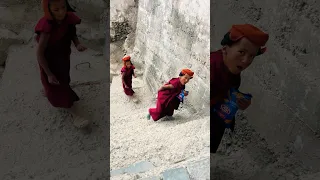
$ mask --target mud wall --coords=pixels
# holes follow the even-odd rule
[[[210,23],[209,19],[210,9],[210,5],[208,0],[204,1],[200,0],[193,1],[189,0],[181,0],[173,1],[167,0],[163,1],[155,0],[157,1],[139,0],[138,14],[137,21],[134,53],[134,60],[139,68],[144,68],[144,77],[150,89],[155,93],[161,85],[173,77],[177,77],[182,68],[191,68],[195,73],[195,78],[191,80],[187,87],[190,92],[190,96],[188,98],[188,102],[192,102],[194,109],[199,110],[209,106],[209,55]],[[205,110],[204,113],[209,113],[209,110]]]
[[[320,94],[320,60],[319,62],[320,32],[320,1],[303,0],[293,1],[289,0],[277,1],[273,0],[271,1],[263,0],[258,2],[251,0],[237,1],[229,0],[225,1],[219,0],[214,0],[211,5],[211,50],[215,50],[219,48],[219,44],[223,36],[232,25],[236,23],[251,23],[261,28],[270,34],[270,40],[267,45],[268,49],[266,54],[256,59],[253,64],[243,75],[242,90],[248,92],[253,93],[254,97],[252,107],[247,111],[249,121],[262,136],[266,138],[270,148],[281,155],[292,155],[303,161],[307,166],[319,169],[320,149],[320,141],[315,133],[319,133],[320,113],[320,99],[318,98]]]

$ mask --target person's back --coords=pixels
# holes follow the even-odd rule
[[[178,109],[180,102],[180,101],[177,96],[181,93],[181,91],[185,89],[185,85],[189,82],[189,80],[193,78],[194,72],[188,69],[183,69],[180,73],[178,78],[173,78],[167,83],[161,87],[158,91],[158,96],[157,101],[156,108],[150,108],[147,117],[148,120],[152,117],[153,121],[157,121],[165,116],[172,117],[174,110]]]

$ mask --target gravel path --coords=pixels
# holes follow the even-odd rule
[[[175,112],[174,116],[175,120],[163,120],[156,122],[146,119],[148,108],[155,106],[155,97],[146,90],[142,80],[138,78],[133,80],[133,87],[140,102],[136,103],[126,97],[123,91],[120,76],[115,76],[112,82],[110,99],[111,103],[110,136],[111,139],[110,148],[111,169],[116,169],[128,166],[140,161],[148,161],[152,163],[157,167],[168,167],[175,163],[199,156],[209,156],[209,117],[202,117],[199,115],[190,113],[187,106]],[[160,168],[158,172],[153,172],[156,174],[160,173],[163,168]]]

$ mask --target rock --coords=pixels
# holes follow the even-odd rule
[[[171,169],[167,170],[161,174],[163,174],[163,180],[190,180],[189,174],[188,173],[186,169],[184,168],[179,168],[175,169]]]
[[[134,47],[135,38],[135,34],[134,32],[130,32],[132,33],[128,34],[124,44],[124,47],[125,51],[129,53],[133,51]]]
[[[210,159],[208,158],[206,159],[205,159],[192,163],[188,165],[187,164],[187,169],[190,175],[193,179],[210,180]]]
[[[299,179],[301,180],[319,180],[320,178],[320,172],[316,173],[304,176]]]
[[[143,161],[138,163],[128,166],[130,167],[125,168],[121,168],[116,170],[111,171],[111,176],[114,176],[127,173],[127,174],[131,174],[140,173],[148,171],[153,168],[154,168],[154,165],[152,163],[145,161]]]
[[[141,179],[142,180],[161,180],[161,177],[152,176],[154,177],[150,177]]]

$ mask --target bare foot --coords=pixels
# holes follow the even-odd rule
[[[87,120],[77,115],[73,114],[73,122],[74,126],[75,126],[80,129],[85,128],[89,125],[90,122]]]
[[[88,119],[84,118],[84,116],[83,111],[82,113],[78,103],[75,103],[69,110],[69,111],[72,115],[72,121],[75,127],[76,126],[78,128],[83,129],[81,128],[86,128],[90,123],[90,121]]]
[[[139,101],[139,100],[136,95],[131,95],[133,96],[128,96],[129,101],[133,101],[134,103],[138,103]]]
[[[134,103],[138,103],[139,101],[140,100],[135,97],[133,97],[132,100]]]

